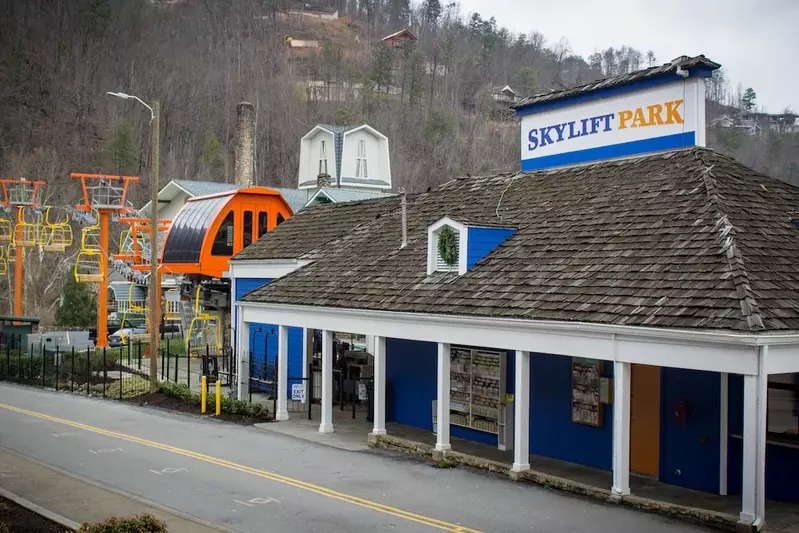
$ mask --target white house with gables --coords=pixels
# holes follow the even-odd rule
[[[388,140],[386,136],[367,124],[356,126],[339,126],[319,124],[301,138],[301,142],[298,189],[318,189],[326,186],[384,191],[389,191],[392,187]],[[318,181],[322,175],[322,182]]]

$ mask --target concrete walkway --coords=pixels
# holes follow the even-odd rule
[[[259,429],[275,432],[342,449],[361,450],[369,446],[383,447],[417,455],[432,456],[436,436],[432,432],[391,422],[387,423],[387,435],[367,442],[372,424],[366,421],[365,412],[358,412],[354,420],[348,407],[343,412],[336,406],[333,411],[335,434],[318,434],[320,411],[319,405],[313,405],[312,420],[308,420],[307,413],[291,413],[291,420],[258,425]],[[630,480],[631,494],[625,503],[638,507],[724,528],[732,528],[737,521],[741,503],[740,495],[722,496],[668,485],[654,479],[632,475]],[[611,472],[539,456],[530,455],[531,470],[521,479],[606,500],[610,498]],[[507,474],[513,462],[513,451],[500,451],[495,447],[451,436],[452,459],[470,466]],[[799,505],[791,503],[767,501],[767,531],[799,533]]]
[[[161,507],[111,490],[96,483],[59,470],[0,447],[0,486],[6,490],[56,514],[78,523],[102,521],[110,516],[128,516],[148,513],[164,521],[167,525],[170,533],[211,533],[225,530],[205,525],[195,520],[180,516],[173,511]],[[113,510],[113,515],[109,515],[109,510]]]

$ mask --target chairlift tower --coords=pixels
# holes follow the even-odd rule
[[[138,182],[139,178],[134,176],[126,176],[95,174],[71,173],[70,177],[81,181],[84,203],[76,206],[76,209],[85,213],[97,212],[97,243],[91,231],[83,234],[81,241],[81,251],[75,266],[75,277],[78,282],[98,283],[98,322],[96,347],[108,347],[107,315],[108,311],[108,298],[109,228],[111,215],[118,216],[133,210],[127,203],[126,199],[130,183]],[[84,230],[91,230],[94,228],[84,228]]]
[[[0,241],[10,242],[8,246],[9,253],[13,248],[14,258],[7,257],[15,263],[15,280],[14,315],[23,317],[23,289],[24,247],[34,247],[38,242],[37,224],[25,223],[24,213],[26,209],[37,209],[41,207],[38,200],[40,188],[47,184],[41,180],[27,180],[23,178],[17,179],[0,179],[0,186],[2,190],[2,206],[11,210],[12,216],[16,215],[17,223],[10,232],[0,231]],[[9,223],[2,228],[11,229],[10,221],[5,221]]]

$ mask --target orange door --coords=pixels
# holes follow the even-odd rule
[[[659,471],[660,404],[660,367],[632,364],[631,369],[630,467],[631,471],[649,476],[658,477]]]

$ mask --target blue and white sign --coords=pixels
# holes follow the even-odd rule
[[[635,90],[628,90],[602,98],[592,98],[590,93],[570,106],[568,100],[556,101],[536,112],[535,108],[521,111],[521,170],[526,171],[614,158],[696,145],[704,146],[705,140],[704,79],[693,77]]]

